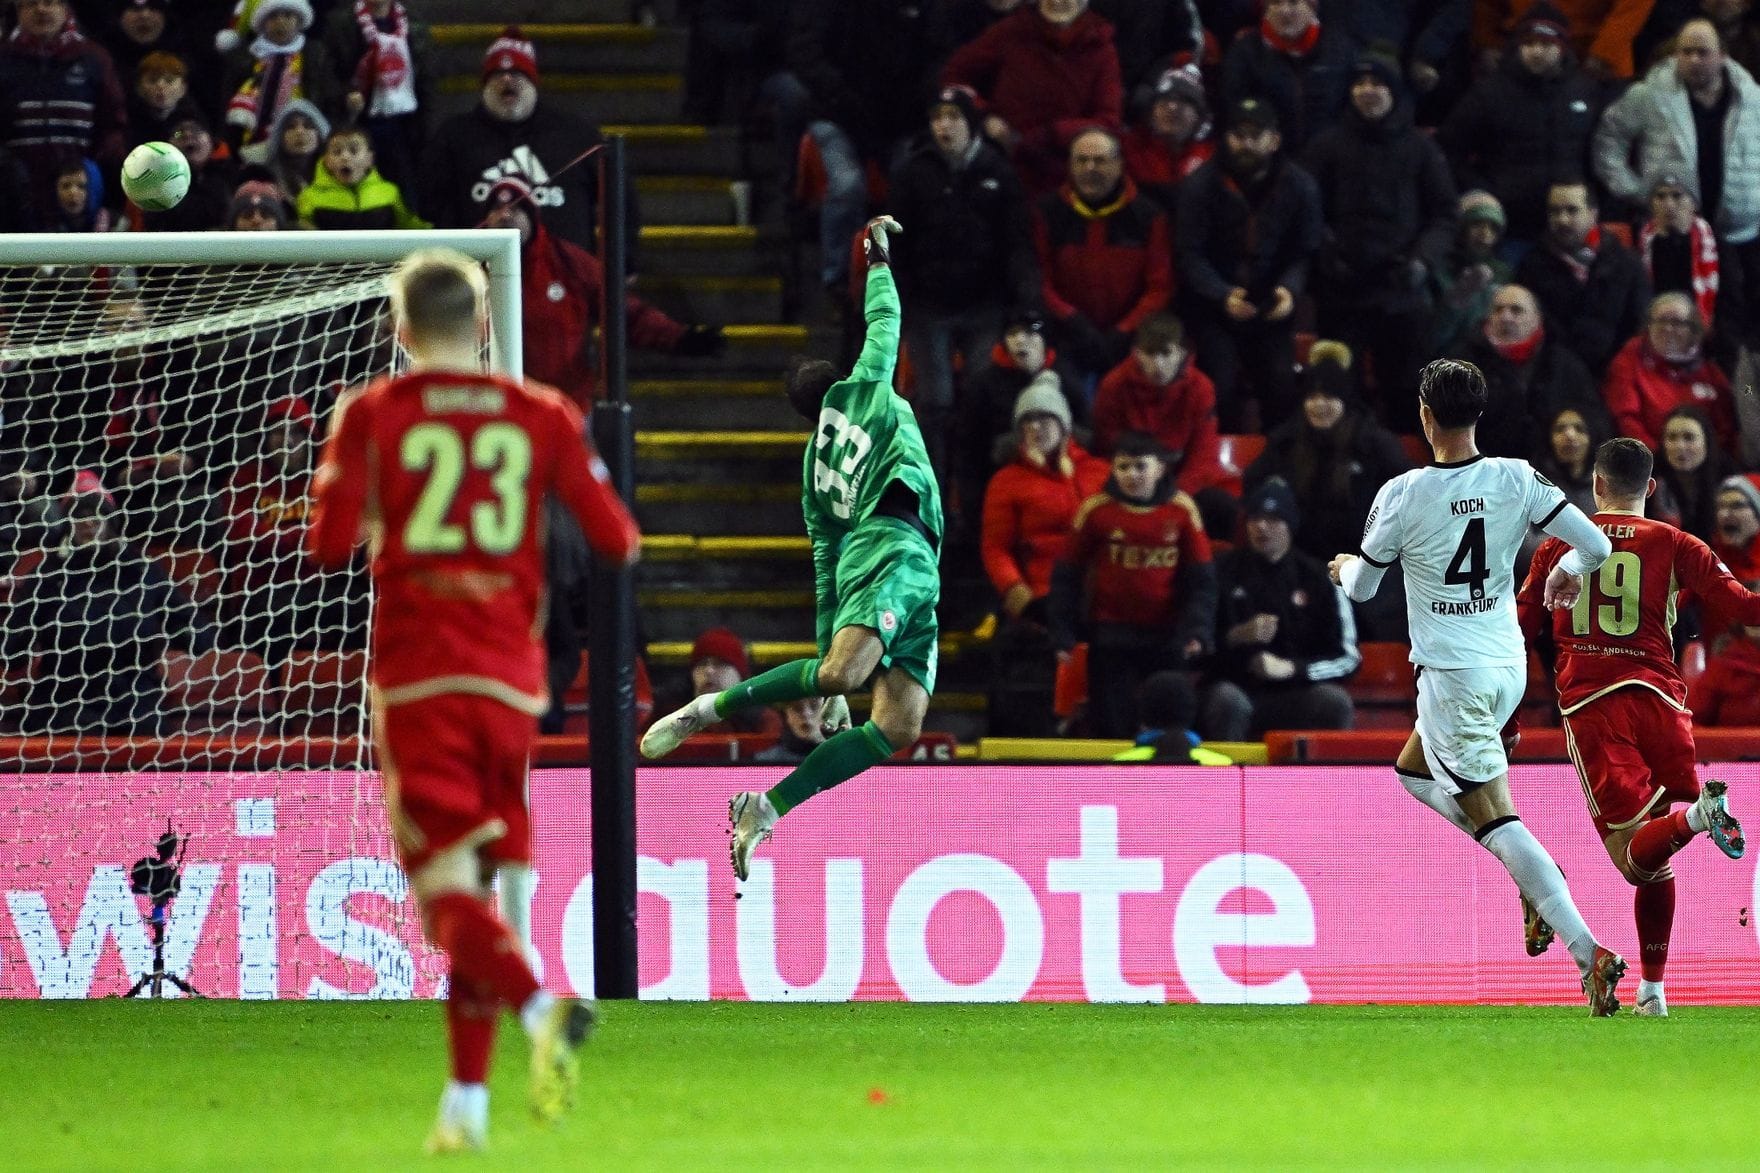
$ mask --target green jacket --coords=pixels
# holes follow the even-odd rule
[[[312,183],[301,192],[297,204],[297,217],[306,226],[321,229],[425,229],[432,225],[408,210],[399,188],[382,177],[374,168],[352,188],[340,184],[320,163]]]

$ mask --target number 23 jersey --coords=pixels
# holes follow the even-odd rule
[[[640,538],[634,522],[608,483],[604,466],[585,446],[580,413],[551,387],[471,372],[425,371],[377,381],[339,407],[314,483],[315,504],[306,547],[314,560],[329,567],[345,564],[362,534],[368,539],[375,588],[372,682],[383,704],[446,693],[484,694],[534,714],[541,711],[546,693],[542,639],[546,563],[543,501],[551,493],[575,516],[595,554],[619,563],[632,555]]]
[[[938,545],[944,528],[937,483],[911,404],[895,393],[888,382],[870,381],[859,372],[828,389],[815,429],[804,454],[803,510],[809,535],[835,547],[873,513],[887,485],[897,480],[916,495],[918,515]]]
[[[1429,668],[1452,669],[1526,664],[1526,650],[1516,615],[1513,577],[1515,560],[1530,525],[1544,526],[1569,505],[1562,491],[1521,460],[1478,456],[1465,461],[1431,465],[1402,474],[1383,485],[1371,510],[1361,547],[1364,559],[1383,568],[1397,560],[1403,565],[1412,662]]]
[[[1740,585],[1702,540],[1665,523],[1626,512],[1599,512],[1592,519],[1610,539],[1614,550],[1597,571],[1587,575],[1576,607],[1548,613],[1542,603],[1544,580],[1568,547],[1551,537],[1538,548],[1517,600],[1521,626],[1530,637],[1537,636],[1549,617],[1558,652],[1557,679],[1561,711],[1567,714],[1611,690],[1628,685],[1647,686],[1684,710],[1687,691],[1674,659],[1673,632],[1678,594],[1689,590],[1706,610],[1708,632],[1731,623],[1760,624],[1760,597]]]

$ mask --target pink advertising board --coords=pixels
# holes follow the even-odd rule
[[[726,862],[725,803],[730,792],[773,782],[780,768],[650,768],[640,774],[639,828],[644,998],[1179,1001],[1575,1003],[1575,971],[1561,945],[1539,960],[1524,956],[1515,889],[1494,859],[1404,794],[1387,768],[1239,768],[899,766],[879,769],[794,811],[765,846],[740,900]],[[425,945],[385,836],[372,775],[339,773],[31,775],[0,776],[0,997],[97,997],[121,993],[151,961],[150,939],[127,873],[171,820],[192,837],[166,937],[165,964],[210,996],[257,998],[433,997],[445,970]],[[1733,862],[1697,841],[1674,862],[1681,890],[1668,978],[1671,1002],[1760,1004],[1760,941],[1754,856]],[[590,991],[592,978],[587,772],[555,768],[532,776],[539,831],[534,933],[552,988]],[[1564,868],[1591,927],[1636,962],[1630,892],[1597,843],[1569,766],[1517,766],[1513,785],[1526,819]],[[1729,782],[1738,812],[1760,793],[1760,765],[1707,766]]]

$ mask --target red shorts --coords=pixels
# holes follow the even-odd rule
[[[491,863],[529,863],[531,858],[528,794],[528,764],[537,729],[536,718],[493,699],[468,694],[446,694],[374,709],[374,734],[382,773],[388,815],[403,867],[413,873],[436,853],[463,841],[474,840]]]
[[[1681,711],[1648,687],[1627,686],[1601,696],[1562,719],[1568,751],[1577,769],[1595,826],[1604,838],[1611,831],[1629,828],[1646,818],[1659,803],[1664,811],[1670,803],[1695,801],[1700,791],[1690,713]]]

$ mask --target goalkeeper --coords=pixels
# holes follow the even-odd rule
[[[688,737],[747,705],[784,703],[808,696],[830,696],[824,720],[829,737],[770,791],[739,793],[729,803],[732,867],[740,881],[747,877],[751,855],[780,817],[814,795],[834,787],[917,741],[934,684],[937,658],[938,554],[944,526],[936,480],[912,408],[893,389],[901,310],[889,262],[889,236],[903,229],[884,215],[868,223],[863,243],[870,267],[866,287],[866,340],[853,372],[844,380],[823,360],[796,360],[785,377],[790,404],[816,426],[803,459],[803,509],[815,567],[817,657],[784,664],[717,694],[704,695],[653,724],[640,742],[644,757],[662,758]],[[872,720],[851,729],[846,695],[872,678]]]

